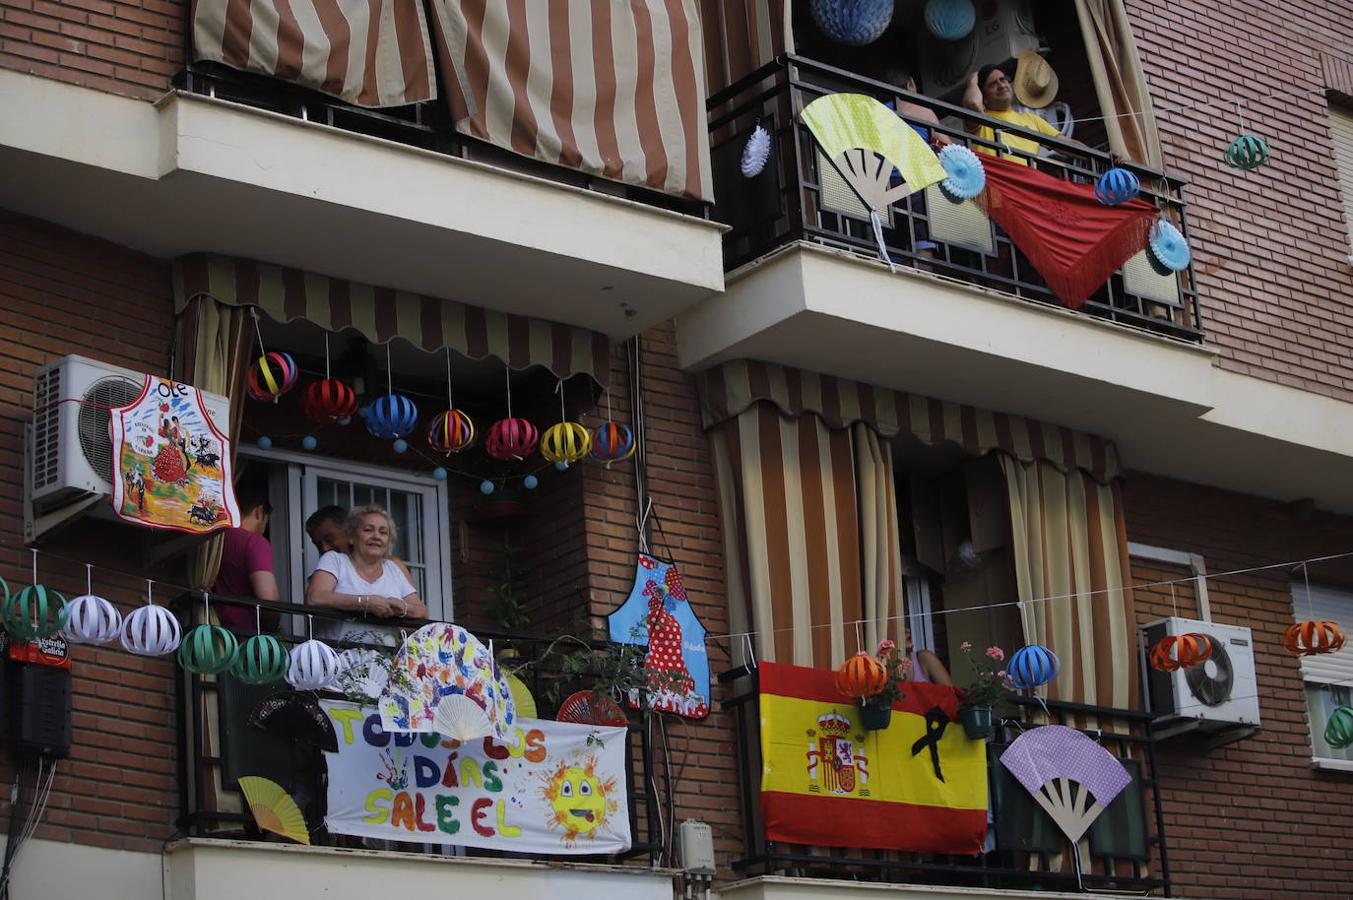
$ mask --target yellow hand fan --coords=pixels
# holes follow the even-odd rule
[[[505,675],[515,706],[517,718],[538,718],[536,703],[527,686],[517,675],[509,672]]]
[[[262,829],[306,845],[310,845],[310,836],[303,815],[294,800],[276,783],[266,778],[255,776],[243,776],[238,779],[238,783],[258,826]]]

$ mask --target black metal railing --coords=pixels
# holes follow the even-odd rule
[[[268,775],[279,767],[285,771],[293,795],[305,815],[314,845],[358,848],[370,845],[360,839],[330,833],[324,827],[324,774],[320,751],[300,739],[281,737],[246,725],[248,711],[259,699],[292,690],[285,681],[253,689],[230,676],[200,676],[183,671],[178,679],[176,711],[178,741],[179,813],[176,827],[188,837],[225,837],[250,840],[266,839],[242,805],[236,778],[244,774]],[[653,750],[646,728],[632,718],[627,732],[627,809],[632,845],[623,855],[571,856],[576,861],[616,862],[646,856],[652,865],[662,850],[659,803],[651,774],[654,770]],[[335,609],[212,597],[212,608],[228,605],[245,610],[288,648],[307,639],[312,630],[326,623],[358,622],[369,628],[372,622]],[[529,686],[541,717],[551,714],[547,684],[558,675],[542,665],[557,637],[476,627],[476,637],[493,643],[500,662],[510,655],[517,664],[510,668]],[[174,601],[186,631],[202,622],[203,607],[201,594],[183,594]],[[448,853],[450,848],[419,843],[381,842],[382,847],[420,853]],[[459,846],[454,852],[467,856],[532,858],[532,854],[518,854]],[[428,622],[417,620],[381,620],[380,624],[411,632]],[[569,639],[571,645],[603,649],[606,642]],[[325,691],[314,696],[344,699],[344,694]],[[241,642],[254,633],[252,629],[235,633]],[[335,649],[372,644],[334,643]],[[389,653],[394,648],[374,647]]]
[[[887,103],[898,99],[932,109],[942,124],[915,122],[952,142],[1009,156],[1022,156],[1042,171],[1079,183],[1091,183],[1116,164],[1135,172],[1142,184],[1141,195],[1184,226],[1183,180],[1078,144],[1000,123],[969,110],[791,54],[768,64],[708,99],[716,205],[713,216],[731,228],[724,237],[725,267],[730,272],[792,242],[807,241],[877,257],[878,245],[869,220],[859,211],[844,210],[824,181],[834,180],[799,112],[817,97],[837,92],[863,93]],[[894,203],[884,227],[885,244],[894,262],[1042,303],[1061,306],[1036,270],[994,222],[988,246],[939,239],[923,191]],[[1170,282],[1154,282],[1150,297],[1129,290],[1122,271],[1114,275],[1080,309],[1086,313],[1186,341],[1201,342],[1203,331],[1191,267]],[[752,179],[741,177],[739,159],[749,131],[757,121],[772,134],[772,150],[768,171]],[[1035,157],[968,133],[967,125],[985,124],[1036,143],[1042,151]]]
[[[975,856],[900,853],[865,847],[846,849],[784,844],[766,839],[759,812],[760,752],[760,698],[756,669],[741,666],[720,676],[721,683],[731,686],[731,697],[722,705],[734,714],[742,818],[744,855],[732,867],[748,877],[765,874],[1008,890],[1107,891],[1170,896],[1170,880],[1150,713],[1016,697],[996,726],[996,733],[987,746],[990,811],[988,851]],[[1049,817],[999,763],[999,755],[1023,728],[1043,724],[1064,724],[1091,735],[1124,763],[1133,781],[1107,808],[1082,842],[1079,874],[1072,864],[1074,850]]]

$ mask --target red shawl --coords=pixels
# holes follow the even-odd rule
[[[982,156],[988,185],[977,201],[1005,231],[1067,308],[1077,309],[1131,257],[1145,247],[1157,210],[1149,203],[1139,198],[1114,207],[1101,204],[1095,197],[1093,185],[1076,184],[1053,177],[1027,166],[994,157]]]

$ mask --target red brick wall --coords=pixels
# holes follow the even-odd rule
[[[1207,580],[1213,620],[1253,629],[1262,729],[1257,735],[1209,752],[1187,737],[1163,745],[1158,752],[1171,874],[1175,895],[1188,897],[1271,898],[1298,896],[1348,896],[1347,851],[1353,844],[1353,822],[1340,812],[1353,802],[1353,775],[1312,770],[1310,736],[1297,660],[1281,649],[1282,631],[1294,620],[1288,566]],[[1282,504],[1149,476],[1131,475],[1125,493],[1128,533],[1132,541],[1203,554],[1209,572],[1222,572],[1353,550],[1353,520],[1317,513],[1307,515]],[[1137,619],[1142,622],[1174,614],[1196,618],[1195,596],[1189,586],[1178,587],[1173,598],[1166,586],[1136,592]],[[1347,560],[1310,566],[1312,582],[1353,585],[1353,566]],[[1184,578],[1178,568],[1137,562],[1132,570],[1135,583]]]
[[[0,482],[0,573],[14,590],[31,583],[31,555],[23,546],[22,482],[24,425],[31,415],[33,374],[37,367],[72,352],[142,371],[166,370],[173,312],[168,268],[160,261],[37,221],[0,211],[0,465],[11,475]],[[169,834],[176,809],[175,732],[170,661],[137,658],[118,649],[76,648],[74,655],[74,745],[70,759],[62,762],[39,837],[82,842],[117,849],[155,851]],[[134,564],[146,548],[136,535],[110,524],[86,521],[53,538],[38,557],[38,580],[72,597],[85,591],[84,567],[57,557],[87,561],[115,570],[141,572]],[[141,577],[118,577],[102,570],[95,575],[94,590],[126,609],[143,601],[146,586]],[[0,780],[7,783],[13,774],[6,768]],[[0,808],[0,818],[8,818],[8,804]]]
[[[1202,103],[1214,105],[1158,115],[1168,170],[1187,177],[1188,222],[1207,342],[1221,350],[1221,367],[1346,400],[1353,400],[1353,333],[1348,325],[1353,303],[1348,244],[1329,133],[1320,52],[1353,58],[1353,3],[1348,0],[1297,0],[1278,7],[1244,0],[1125,0],[1157,110]],[[1241,101],[1246,129],[1267,138],[1274,156],[1271,164],[1246,174],[1226,167],[1221,154],[1239,130],[1235,101]]]
[[[0,7],[0,66],[126,96],[152,100],[169,89],[171,77],[183,67],[187,3],[168,0],[6,0]]]

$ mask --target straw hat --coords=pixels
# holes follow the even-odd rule
[[[1034,50],[1025,50],[1019,54],[1013,88],[1017,100],[1026,107],[1037,109],[1046,107],[1054,101],[1059,89],[1059,78],[1048,62]]]

